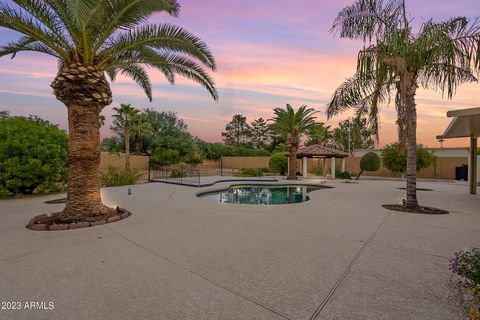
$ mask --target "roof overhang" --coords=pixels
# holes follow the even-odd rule
[[[442,135],[437,136],[437,139],[459,138],[468,137],[480,137],[480,107],[476,108],[464,109],[460,110],[448,111],[447,113],[447,117],[453,117],[451,122],[445,131]]]

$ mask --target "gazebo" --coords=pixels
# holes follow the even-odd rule
[[[308,172],[308,158],[314,158],[323,159],[323,169],[324,175],[326,170],[326,163],[327,159],[331,159],[331,178],[335,179],[336,158],[342,159],[342,171],[345,171],[345,158],[349,156],[348,153],[331,148],[329,148],[316,144],[318,145],[305,146],[298,149],[297,154],[297,159],[302,159],[302,175],[307,178]]]
[[[437,139],[459,138],[463,138],[467,137],[470,138],[470,152],[468,169],[469,175],[470,193],[475,195],[477,191],[478,169],[477,141],[480,134],[480,107],[475,108],[465,109],[460,110],[450,111],[447,112],[447,117],[452,117],[453,119],[443,134],[437,137]]]

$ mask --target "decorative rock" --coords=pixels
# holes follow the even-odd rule
[[[108,217],[108,221],[107,222],[109,223],[119,221],[121,219],[120,216],[117,215],[109,218]]]
[[[73,223],[69,224],[69,229],[76,229],[88,227],[91,225],[87,222],[76,222],[78,223]]]
[[[102,225],[106,223],[106,220],[97,220],[99,221],[91,222],[90,224],[91,226],[95,226]]]
[[[27,227],[32,230],[42,231],[46,230],[47,225],[45,224],[40,224],[34,223],[36,224],[32,224]]]
[[[124,213],[120,213],[120,218],[123,219],[127,218],[129,215],[129,213],[127,212],[122,212]]]
[[[51,226],[50,224],[49,230],[53,231],[60,230],[67,230],[69,226],[68,224],[52,224]]]

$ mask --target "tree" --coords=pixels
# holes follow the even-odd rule
[[[379,156],[374,152],[368,152],[360,158],[360,170],[361,170],[356,179],[358,181],[361,175],[364,171],[377,171],[380,169],[381,161]]]
[[[400,173],[403,174],[407,169],[407,151],[405,146],[398,142],[385,146],[382,152],[382,157],[383,165],[394,174]],[[436,158],[432,152],[426,149],[421,145],[417,145],[416,152],[417,161],[416,166],[416,172],[429,167],[436,162]]]
[[[135,154],[140,155],[142,151],[143,141],[143,137],[152,134],[152,125],[148,121],[148,119],[144,113],[140,113],[132,116],[131,127],[131,131],[132,131],[135,143]]]
[[[264,148],[267,143],[268,143],[270,139],[268,125],[266,121],[261,117],[259,118],[254,120],[250,125],[250,138],[251,144],[254,148],[261,149],[259,148]]]
[[[250,126],[246,121],[246,117],[239,114],[233,116],[231,121],[227,124],[225,128],[225,132],[222,132],[222,136],[225,144],[230,145],[234,145],[238,147],[241,144],[246,144],[250,135]]]
[[[114,117],[113,126],[110,128],[118,134],[122,136],[125,146],[125,168],[126,170],[130,169],[130,134],[132,119],[139,115],[139,110],[134,108],[129,104],[121,104],[121,108],[112,108],[117,113],[112,117]]]
[[[179,163],[181,158],[180,154],[178,150],[170,149],[157,148],[154,152],[151,158],[152,164],[162,166],[166,166],[170,165],[177,164]]]
[[[165,146],[170,141],[181,140],[183,145],[187,140],[191,141],[192,139],[187,126],[182,119],[180,119],[176,113],[171,111],[163,112],[165,111],[159,112],[150,108],[147,108],[143,110],[144,119],[150,124],[151,128],[150,133],[142,137],[142,146],[146,149],[154,150],[159,147],[169,148],[173,146]]]
[[[382,0],[358,0],[340,11],[333,24],[332,31],[339,33],[341,38],[359,39],[363,41],[365,46],[358,54],[356,74],[341,85],[335,92],[328,106],[327,112],[329,117],[349,108],[357,108],[357,115],[368,115],[370,124],[378,138],[378,119],[379,105],[388,102],[392,93],[396,91],[395,100],[399,133],[399,141],[407,141],[407,189],[406,206],[409,211],[416,212],[418,208],[416,189],[416,136],[417,116],[415,98],[416,91],[419,86],[436,89],[447,94],[447,98],[452,98],[458,85],[465,82],[476,81],[475,75],[480,67],[480,54],[478,49],[480,41],[480,19],[470,21],[464,17],[457,17],[444,22],[427,21],[419,29],[413,28],[407,17],[404,0],[390,0],[384,4]]]
[[[68,139],[67,134],[54,125],[37,117],[32,116],[28,118],[22,117],[6,117],[0,117],[0,197],[9,195],[30,194],[36,191],[56,191],[65,184],[67,177],[67,147]]]
[[[100,148],[98,117],[103,108],[112,103],[112,94],[105,73],[113,80],[119,73],[136,81],[145,92],[148,98],[152,100],[152,87],[145,66],[160,70],[173,85],[177,74],[194,81],[206,88],[216,101],[217,93],[210,75],[203,69],[202,65],[212,70],[216,69],[215,60],[206,44],[193,34],[179,27],[167,24],[148,24],[147,19],[154,14],[164,12],[174,16],[178,15],[180,7],[176,0],[110,1],[75,0],[15,0],[15,8],[3,2],[0,6],[0,26],[23,34],[20,39],[9,43],[0,49],[0,56],[13,55],[26,51],[37,52],[51,56],[58,60],[58,73],[51,85],[56,98],[66,105],[68,112],[69,134],[69,175],[66,206],[57,219],[64,222],[85,220],[90,217],[116,215],[115,209],[102,205],[98,175],[99,170]]]
[[[287,179],[291,180],[296,178],[296,156],[300,143],[301,137],[308,131],[319,125],[315,121],[314,113],[318,113],[314,109],[303,106],[295,111],[288,103],[285,109],[281,108],[275,108],[274,113],[275,117],[270,120],[274,122],[269,126],[270,130],[285,137],[286,145],[289,155],[289,166]]]
[[[307,131],[306,136],[307,136],[307,140],[305,143],[306,146],[316,145],[327,146],[331,144],[331,140],[333,136],[333,133],[331,129],[331,126],[325,126],[324,123],[319,123],[318,125],[311,129]]]
[[[372,130],[367,126],[367,119],[363,117],[361,118],[354,118],[345,120],[340,122],[337,128],[334,129],[332,136],[332,145],[336,148],[342,150],[346,152],[350,151],[350,154],[355,149],[372,149],[375,143],[372,137],[374,134]]]
[[[101,151],[111,152],[118,153],[122,152],[125,144],[116,137],[107,137],[102,140],[101,145]]]

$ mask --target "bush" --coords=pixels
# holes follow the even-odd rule
[[[264,173],[262,169],[260,168],[244,168],[246,169],[242,169],[238,172],[234,174],[235,176],[240,177],[258,177],[263,176]]]
[[[288,169],[288,160],[284,153],[276,153],[271,156],[271,157],[269,161],[269,168],[272,173],[277,173],[281,175],[285,175]]]
[[[316,166],[312,171],[314,175],[319,176],[323,176],[323,168],[320,166]]]
[[[406,171],[407,163],[407,150],[398,143],[392,143],[384,148],[382,152],[382,157],[383,165],[393,173],[395,174],[399,173],[403,173]],[[427,150],[421,145],[417,145],[417,171],[427,168],[434,164],[436,160],[436,158],[431,151]]]
[[[345,172],[337,171],[336,173],[336,177],[340,179],[351,179],[351,174],[349,172],[343,171]]]
[[[203,162],[204,158],[204,156],[202,152],[198,150],[195,150],[188,152],[183,159],[183,163],[184,162],[193,166],[194,166]]]
[[[182,178],[187,176],[187,171],[183,168],[174,168],[171,172],[170,177],[173,178]]]
[[[380,166],[381,162],[380,158],[376,153],[372,152],[368,152],[360,158],[360,172],[357,177],[356,180],[358,180],[363,172],[366,171],[376,171],[380,169]]]
[[[165,166],[171,165],[179,163],[180,159],[181,159],[179,151],[174,149],[169,149],[157,148],[153,154],[151,158],[152,165]]]
[[[450,271],[459,276],[463,285],[470,290],[473,296],[473,304],[469,311],[470,319],[477,320],[475,319],[480,319],[480,248],[475,248],[468,251],[462,251],[454,253],[454,258],[450,260]]]
[[[142,174],[136,170],[132,169],[122,169],[109,166],[106,173],[101,172],[100,174],[101,184],[106,187],[120,186],[127,185],[131,185],[136,184],[138,180]]]
[[[68,135],[54,125],[37,117],[10,117],[6,114],[0,118],[0,197],[13,195],[30,194],[34,192],[53,192],[61,190],[66,183],[68,174],[67,151]]]

